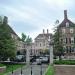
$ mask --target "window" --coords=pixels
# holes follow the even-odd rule
[[[74,31],[72,27],[70,30],[70,33],[73,33]]]
[[[62,33],[65,33],[65,29],[62,29]]]
[[[69,43],[72,44],[74,43],[74,37],[70,37],[72,38],[69,38]]]
[[[66,53],[68,53],[68,46],[66,46]]]
[[[66,51],[66,46],[63,46],[63,49],[65,53]]]
[[[71,43],[74,43],[74,37],[71,37]]]
[[[67,45],[68,40],[66,37],[66,43]]]
[[[73,53],[74,51],[74,47],[72,45],[71,50]]]
[[[66,27],[69,27],[69,23],[67,21],[66,23]]]
[[[40,46],[41,48],[41,44],[40,42]]]
[[[64,38],[63,41],[64,45],[67,41],[67,38]]]
[[[74,44],[75,42],[75,36],[74,38]]]

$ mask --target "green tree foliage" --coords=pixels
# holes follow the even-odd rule
[[[26,41],[26,37],[27,37],[24,33],[20,34],[22,35],[22,41],[25,42]]]
[[[22,34],[22,41],[29,45],[32,41],[32,38],[28,36],[23,33]]]
[[[6,60],[8,58],[14,58],[16,53],[15,50],[16,52],[16,48],[15,43],[11,36],[10,29],[9,29],[6,17],[4,17],[3,22],[4,23],[0,24],[0,59],[2,60]]]
[[[59,60],[61,60],[61,56],[63,55],[63,50],[62,41],[60,40],[61,34],[61,32],[59,30],[59,26],[57,26],[57,28],[53,31],[55,32],[53,37],[54,39],[54,54],[59,56]]]

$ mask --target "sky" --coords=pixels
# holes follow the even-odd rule
[[[67,10],[69,19],[74,22],[75,22],[75,0],[0,0],[0,15],[3,16],[7,16],[8,18],[9,24],[13,29],[16,33],[17,34],[21,37],[21,34],[22,32],[26,34],[27,35],[28,35],[34,39],[38,34],[43,33],[43,29],[45,29],[45,33],[47,33],[47,28],[51,34],[52,32],[53,34],[53,30],[55,25],[55,21],[58,20],[59,20],[60,24],[64,17],[64,10]]]

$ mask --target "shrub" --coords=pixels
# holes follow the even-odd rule
[[[71,65],[75,65],[75,60],[56,60],[55,59],[54,64],[59,64],[62,65],[60,64]]]

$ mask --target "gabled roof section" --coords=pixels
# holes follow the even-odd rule
[[[2,25],[3,25],[7,26],[5,27],[9,29],[10,33],[16,35],[16,36],[18,39],[19,40],[20,40],[19,36],[18,36],[8,23],[8,17],[4,16],[3,19]]]
[[[35,39],[36,41],[36,39],[45,37],[48,38],[49,36],[52,37],[52,34],[50,33],[46,34],[39,34]]]
[[[11,34],[13,34],[17,36],[18,40],[22,40],[20,38],[11,27],[11,26],[7,24],[7,26],[9,29]]]
[[[69,23],[69,27],[75,27],[75,24],[71,21],[68,19],[67,14],[67,10],[64,10],[64,19],[59,25],[59,27],[66,27],[66,23],[68,22]]]
[[[68,19],[64,19],[59,25],[59,27],[66,27],[66,23],[68,22],[69,23],[69,27],[75,27],[75,24]]]

